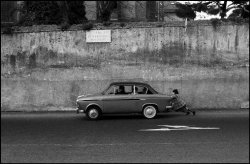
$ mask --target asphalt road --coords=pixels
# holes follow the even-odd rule
[[[152,163],[156,162],[173,163],[181,163],[185,162],[192,163],[216,163],[232,163],[249,163],[249,109],[244,110],[226,111],[198,111],[196,116],[186,116],[182,113],[175,113],[163,114],[152,120],[148,120],[139,115],[112,115],[106,116],[97,121],[90,121],[82,114],[76,114],[71,112],[51,113],[1,113],[1,163],[18,162],[59,162],[63,163],[84,162],[92,163],[93,162],[125,162],[131,163],[135,162]]]

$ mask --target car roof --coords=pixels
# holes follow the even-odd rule
[[[132,85],[130,84],[135,85],[145,85],[149,86],[149,84],[141,82],[128,81],[124,82],[126,81],[122,82],[113,82],[109,85]]]

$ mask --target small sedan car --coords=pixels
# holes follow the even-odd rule
[[[92,120],[96,120],[103,114],[111,114],[132,113],[140,113],[146,118],[151,119],[155,117],[157,113],[164,112],[168,112],[171,107],[171,96],[159,93],[156,91],[149,85],[145,83],[137,82],[114,82],[109,85],[108,88],[99,94],[91,95],[84,95],[78,96],[76,101],[77,109],[77,113],[85,113],[88,118]]]

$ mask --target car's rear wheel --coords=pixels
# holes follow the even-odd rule
[[[99,108],[95,107],[91,107],[87,110],[87,114],[86,112],[88,118],[92,120],[98,120],[96,119],[100,118],[101,114],[101,112]]]
[[[153,105],[149,105],[143,108],[143,112],[142,112],[144,117],[150,119],[154,118],[157,114],[157,110],[156,107],[152,106]]]

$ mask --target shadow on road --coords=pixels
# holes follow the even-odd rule
[[[102,117],[97,120],[146,120],[146,118],[145,118],[140,114],[104,114],[106,115],[102,115]],[[181,113],[171,113],[165,114],[165,113],[163,114],[159,114],[153,119],[164,119],[168,118],[168,119],[172,118],[181,117],[186,117],[185,114]],[[86,120],[91,121],[84,115],[82,115],[81,120]]]

